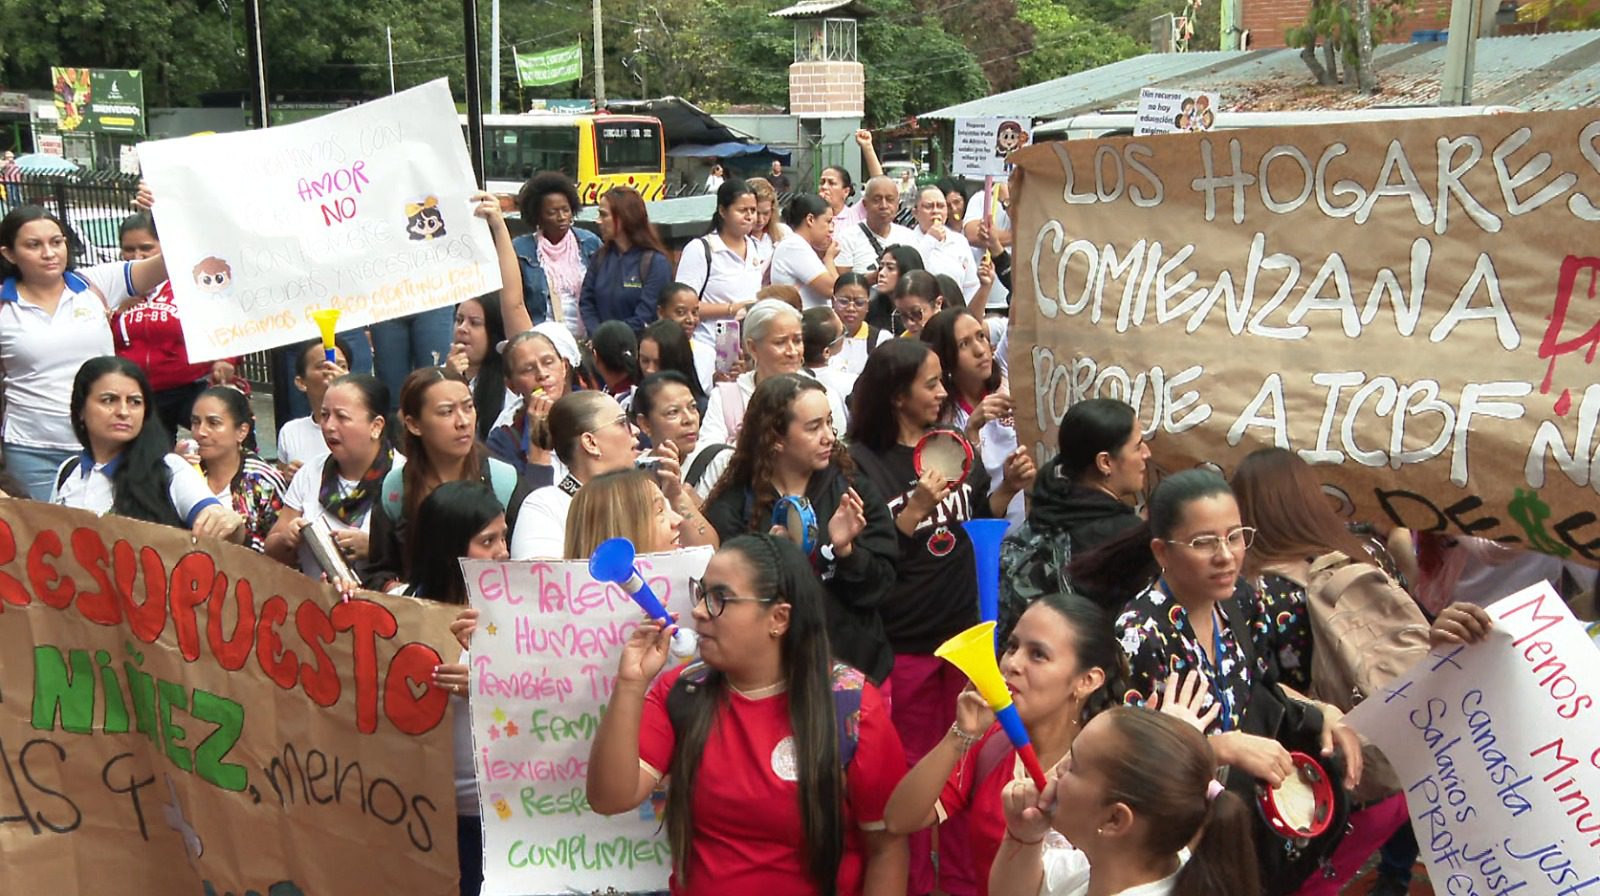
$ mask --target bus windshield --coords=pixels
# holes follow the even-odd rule
[[[606,174],[659,172],[661,163],[661,136],[656,122],[634,121],[618,122],[596,121],[595,131],[599,160],[599,173]]]
[[[485,159],[485,175],[487,179],[523,182],[538,171],[558,170],[574,178],[578,178],[578,131],[575,124],[542,126],[486,126],[484,139]]]

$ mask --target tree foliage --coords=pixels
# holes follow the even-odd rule
[[[1145,51],[1145,47],[1114,25],[1091,18],[1086,11],[1052,0],[1020,0],[1017,13],[1034,31],[1034,50],[1021,59],[1021,84],[1031,84],[1062,77],[1132,57]]]

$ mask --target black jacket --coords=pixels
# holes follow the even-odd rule
[[[1072,555],[1080,556],[1107,541],[1139,525],[1141,521],[1135,509],[1101,490],[1075,483],[1063,476],[1056,465],[1050,464],[1042,471],[1033,489],[1028,521],[1034,529],[1042,532],[1063,533],[1070,538]]]
[[[883,684],[892,668],[893,656],[878,610],[893,589],[898,556],[897,533],[885,502],[871,481],[858,473],[849,477],[832,467],[812,475],[805,494],[814,509],[818,531],[817,544],[810,559],[821,577],[828,600],[826,611],[830,644],[834,657],[860,670],[876,684]],[[733,486],[719,493],[703,507],[703,514],[724,541],[740,534],[769,531],[770,519],[750,520],[755,498],[748,487]],[[855,488],[864,505],[866,526],[856,538],[850,556],[831,562],[822,557],[821,546],[828,544],[827,527],[847,488]]]

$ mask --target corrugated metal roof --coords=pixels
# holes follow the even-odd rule
[[[801,2],[769,14],[770,17],[786,18],[821,17],[831,13],[844,13],[857,18],[868,17],[873,13],[857,0],[801,0]]]
[[[1377,106],[1436,104],[1445,60],[1445,42],[1382,45],[1374,49],[1381,90],[1376,96],[1314,85],[1297,49],[1166,54],[1149,54],[1070,76],[930,112],[918,117],[937,119],[1004,115],[1049,120],[1074,114],[1134,109],[1141,86],[1219,92],[1225,108],[1237,111],[1268,111],[1321,109],[1355,109]],[[1600,102],[1600,30],[1479,39],[1476,50],[1473,97],[1477,105],[1512,105],[1528,111],[1575,108]]]

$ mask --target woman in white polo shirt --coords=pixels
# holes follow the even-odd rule
[[[52,214],[39,206],[25,206],[11,210],[0,223],[0,363],[5,410],[4,428],[1,433],[7,469],[26,485],[36,501],[50,498],[54,472],[79,450],[66,400],[79,367],[88,359],[114,353],[108,313],[129,300],[138,300],[167,279],[165,262],[160,255],[133,262],[114,262],[79,270],[72,269],[72,254],[64,225]]]
[[[741,310],[755,303],[766,268],[766,259],[752,235],[757,218],[757,195],[744,180],[726,180],[717,190],[717,207],[711,221],[710,233],[689,243],[680,254],[675,280],[694,289],[699,297],[699,321],[693,335],[694,340],[708,347],[715,346],[715,321],[734,319]]]
[[[820,307],[831,303],[833,285],[838,276],[836,261],[840,246],[832,237],[832,212],[825,201],[815,194],[800,193],[794,196],[787,211],[787,220],[792,232],[776,246],[771,263],[770,280],[773,285],[794,285],[801,291],[803,308]]]
[[[190,528],[196,535],[225,538],[242,544],[246,535],[245,520],[215,498],[201,473],[172,451],[155,411],[154,393],[142,371],[129,360],[107,355],[85,361],[75,375],[70,394],[70,425],[82,447],[82,453],[65,461],[56,472],[50,502],[98,513],[111,513],[148,522]]]

